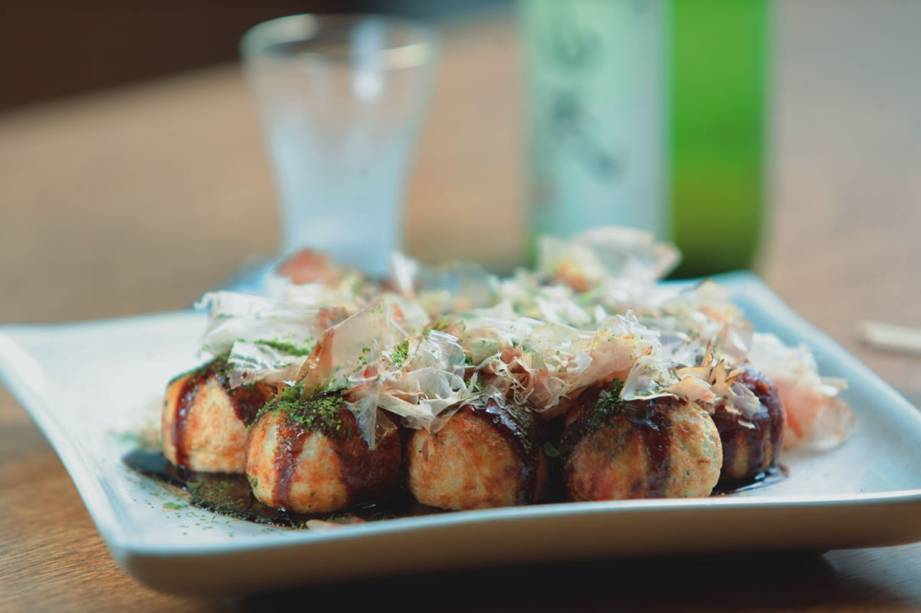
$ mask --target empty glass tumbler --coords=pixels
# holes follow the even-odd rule
[[[245,33],[241,46],[246,70],[259,102],[267,146],[279,194],[282,251],[285,255],[303,247],[324,251],[343,264],[353,265],[372,275],[383,275],[388,269],[390,253],[402,246],[402,198],[419,125],[431,89],[435,38],[429,27],[409,20],[376,16],[293,15],[261,23]]]

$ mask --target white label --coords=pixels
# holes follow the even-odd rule
[[[605,0],[565,2],[554,0],[526,0],[522,5],[529,66],[529,102],[532,226],[535,231],[567,236],[590,227],[614,224],[649,230],[662,240],[668,235],[666,147],[666,2],[662,0]]]

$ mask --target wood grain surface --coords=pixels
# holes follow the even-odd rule
[[[248,258],[273,252],[277,235],[274,196],[251,100],[236,66],[229,66],[0,116],[0,322],[43,322],[106,317],[188,306],[202,291],[230,278]],[[777,6],[774,78],[771,237],[759,270],[782,297],[910,397],[921,397],[921,359],[868,351],[856,339],[856,324],[866,318],[921,327],[921,83],[916,74],[921,53],[921,2],[782,2]],[[395,602],[403,609],[492,610],[731,609],[888,610],[921,608],[921,545],[821,554],[616,561],[422,577],[288,591],[229,601],[196,600],[155,593],[123,574],[111,560],[61,464],[13,398],[0,391],[0,610],[192,610],[332,607]],[[524,242],[521,71],[514,21],[501,15],[457,25],[446,31],[440,75],[408,194],[408,250],[426,260],[475,255],[504,270],[521,261]]]

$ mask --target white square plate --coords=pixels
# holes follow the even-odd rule
[[[858,417],[858,431],[848,443],[832,452],[783,456],[791,476],[779,484],[734,495],[701,499],[566,503],[441,514],[375,522],[321,531],[296,530],[252,524],[183,505],[163,487],[126,469],[120,458],[131,447],[122,436],[157,414],[164,383],[173,375],[196,364],[196,350],[206,322],[201,314],[180,312],[100,322],[0,328],[0,370],[8,385],[56,449],[115,559],[132,575],[158,589],[188,593],[232,593],[296,583],[442,569],[596,557],[765,549],[824,549],[887,545],[921,540],[921,415],[907,401],[836,344],[799,318],[751,274],[735,274],[721,277],[758,330],[772,332],[788,343],[805,342],[814,352],[824,375],[847,378],[850,386],[845,395]]]

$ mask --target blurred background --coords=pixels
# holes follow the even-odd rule
[[[238,45],[242,32],[259,21],[295,12],[372,12],[415,17],[434,24],[442,38],[434,89],[406,190],[406,247],[412,255],[434,261],[473,256],[501,273],[527,261],[529,246],[529,206],[538,198],[528,164],[529,112],[535,96],[527,14],[536,3],[495,0],[413,0],[117,1],[9,0],[0,7],[0,213],[0,322],[37,322],[95,318],[186,307],[205,290],[228,281],[247,263],[276,253],[279,239],[276,194],[264,152],[256,104],[239,68]],[[921,3],[908,0],[767,0],[750,3],[763,8],[762,42],[739,37],[743,47],[763,54],[752,83],[764,78],[763,108],[756,110],[765,141],[758,144],[758,198],[767,204],[757,224],[763,238],[750,263],[797,310],[855,350],[855,323],[866,318],[920,326],[921,261],[915,236],[921,227]],[[692,214],[682,228],[698,249],[719,251],[720,234]],[[883,354],[868,359],[905,380],[918,363]],[[678,0],[686,14],[704,14],[721,4],[718,0]],[[649,67],[648,59],[638,56],[619,65]]]
[[[6,81],[0,92],[0,109],[6,110],[30,104],[188,71],[237,59],[239,39],[248,28],[262,21],[294,13],[376,13],[415,17],[438,23],[444,23],[492,9],[509,9],[509,0],[274,0],[252,1],[176,0],[91,0],[75,3],[64,0],[6,0],[0,8],[0,24],[5,52],[0,62]]]

